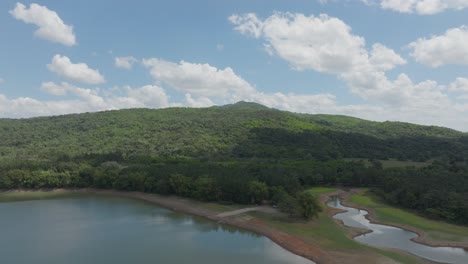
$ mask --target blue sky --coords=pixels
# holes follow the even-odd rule
[[[175,106],[201,107],[231,103],[241,100],[258,102],[268,106],[295,112],[342,114],[380,121],[390,120],[442,126],[468,131],[468,30],[468,0],[447,1],[437,0],[361,0],[349,1],[299,0],[179,1],[109,1],[15,1],[5,0],[0,2],[0,31],[4,37],[0,43],[0,117],[15,118],[140,107],[160,108]]]

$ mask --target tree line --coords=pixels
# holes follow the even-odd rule
[[[259,204],[266,201],[276,205],[282,210],[292,216],[309,218],[317,214],[321,209],[316,200],[306,189],[318,186],[368,187],[386,202],[401,207],[409,209],[430,218],[441,219],[460,224],[468,224],[468,165],[458,162],[451,163],[435,162],[429,166],[420,168],[410,167],[384,169],[378,160],[368,163],[360,161],[302,161],[298,160],[208,161],[184,157],[167,159],[159,157],[142,156],[126,159],[117,153],[112,154],[85,156],[73,159],[46,161],[28,161],[5,163],[0,164],[0,189],[31,188],[95,188],[145,192],[166,195],[176,195],[204,201],[245,204]],[[109,161],[110,156],[115,159]]]

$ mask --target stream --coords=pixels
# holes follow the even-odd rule
[[[428,246],[411,241],[411,239],[419,236],[415,233],[399,228],[391,226],[370,223],[366,216],[368,212],[364,210],[343,206],[338,198],[327,203],[328,206],[344,210],[348,212],[339,213],[334,216],[335,219],[342,220],[345,226],[361,228],[371,230],[371,233],[366,234],[355,237],[354,240],[372,246],[382,248],[390,248],[402,250],[417,256],[433,261],[443,263],[466,264],[468,263],[468,251],[461,248],[451,247],[434,247]]]

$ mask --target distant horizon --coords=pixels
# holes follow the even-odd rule
[[[323,0],[272,0],[220,2],[212,0],[191,2],[176,0],[170,2],[141,0],[137,3],[87,0],[67,2],[48,0],[27,1],[5,0],[0,3],[0,20],[5,38],[0,47],[0,118],[21,118],[135,108],[202,107],[249,101],[277,109],[299,113],[343,115],[379,122],[386,120],[452,128],[461,131],[468,131],[468,22],[468,1],[425,1],[369,0],[347,1]]]

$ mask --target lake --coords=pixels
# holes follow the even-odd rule
[[[0,264],[20,264],[24,263],[47,264],[98,263],[102,264],[137,263],[173,263],[208,264],[212,263],[239,264],[309,264],[313,262],[285,250],[267,238],[224,225],[217,224],[207,220],[178,213],[147,203],[136,200],[116,197],[84,194],[67,198],[0,203]]]
[[[464,264],[468,263],[468,252],[462,248],[446,247],[432,247],[410,241],[410,239],[417,237],[417,234],[400,228],[372,223],[365,216],[369,213],[364,210],[360,210],[355,208],[343,206],[338,198],[328,202],[328,206],[345,210],[348,212],[336,214],[334,218],[342,220],[344,225],[372,230],[372,232],[370,233],[355,237],[355,240],[368,245],[385,248],[392,248],[399,249],[430,260],[443,263],[449,263]]]

